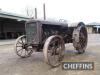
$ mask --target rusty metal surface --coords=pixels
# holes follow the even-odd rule
[[[61,60],[60,59],[60,55],[62,55],[62,51],[64,51],[64,47],[65,47],[64,43],[73,43],[73,44],[75,48],[78,52],[79,53],[83,53],[83,50],[85,53],[85,49],[87,45],[87,32],[85,26],[86,25],[82,22],[76,23],[76,26],[71,28],[67,26],[69,25],[68,24],[64,22],[53,22],[49,21],[35,20],[31,20],[27,22],[26,23],[26,27],[25,25],[26,29],[25,28],[26,32],[26,43],[22,44],[22,48],[21,50],[25,49],[23,50],[25,51],[24,55],[25,53],[24,57],[26,57],[27,57],[27,56],[32,54],[31,50],[27,48],[30,46],[34,49],[35,46],[37,52],[38,51],[43,51],[44,53],[45,59],[49,65],[53,66],[57,66],[59,65]],[[20,38],[18,38],[16,43],[14,44],[17,44],[19,40],[23,38],[18,39]],[[49,56],[48,51],[52,51],[51,52],[49,57],[48,54]],[[21,51],[21,54],[18,54],[18,55],[22,57],[24,56],[21,56],[22,53]],[[28,52],[29,50],[30,52],[26,54],[26,52]],[[16,46],[16,50],[17,48],[19,46]],[[52,58],[53,58],[53,60],[49,60]],[[57,40],[56,42],[54,41]],[[84,42],[85,40],[85,44]],[[18,53],[18,51],[16,52]],[[59,47],[61,48],[58,48]],[[56,57],[58,58],[55,58]]]
[[[44,42],[49,36],[54,35],[59,35],[63,36],[63,37],[67,35],[68,30],[68,26],[67,23],[55,22],[48,21],[34,20],[30,20],[32,21],[28,21],[26,24],[26,30],[25,28],[26,32],[26,37],[28,38],[26,38],[28,42],[28,44],[40,44]]]
[[[81,23],[80,24],[79,23],[75,29],[74,27],[73,36],[73,45],[78,52],[79,53],[84,53],[86,48],[88,39],[87,40],[88,37],[87,30],[85,26],[85,24]]]
[[[68,26],[68,23],[67,22],[63,22],[55,21],[43,20],[32,19],[28,21],[27,20],[26,24],[29,23],[36,22],[40,22],[42,24],[46,24],[53,25],[57,25]]]
[[[20,36],[16,41],[14,47],[16,54],[22,58],[24,58],[28,57],[33,53],[33,49],[32,46],[28,46],[26,40],[26,36],[24,35]]]
[[[46,41],[44,45],[43,50],[45,60],[47,63],[48,64],[54,67],[60,65],[63,57],[64,56],[64,52],[65,48],[64,42],[62,37],[57,35],[52,35],[54,36],[50,36]]]

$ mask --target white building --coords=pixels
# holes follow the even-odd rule
[[[94,23],[90,23],[86,25],[87,27],[88,34],[89,33],[100,33],[100,23],[92,22]]]

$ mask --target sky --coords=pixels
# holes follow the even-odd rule
[[[70,22],[77,22],[81,21],[86,23],[95,22],[100,22],[100,0],[0,0],[0,8],[4,11],[18,14],[25,15],[26,15],[26,8],[30,8],[30,9],[34,10],[34,8],[37,8],[37,12],[38,16],[39,19],[43,19],[43,3],[45,3],[46,7],[46,15],[47,19],[65,19]]]

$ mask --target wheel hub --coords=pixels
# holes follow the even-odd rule
[[[23,49],[27,49],[27,44],[26,44],[22,46]]]

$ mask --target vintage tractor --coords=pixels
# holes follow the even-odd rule
[[[48,64],[54,67],[59,65],[61,62],[64,56],[65,44],[66,43],[73,43],[74,48],[76,49],[79,54],[80,54],[84,53],[87,45],[88,36],[87,34],[87,30],[84,23],[82,22],[77,23],[73,23],[69,28],[68,25],[68,24],[64,22],[56,22],[41,20],[30,20],[26,22],[25,26],[25,30],[26,34],[19,37],[18,38],[16,41],[15,46],[16,54],[19,56],[23,58],[28,57],[34,52],[34,50],[39,52],[42,51],[43,51],[45,60]]]

